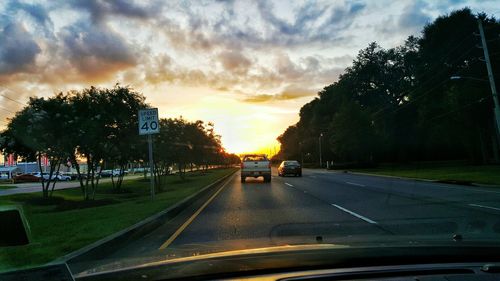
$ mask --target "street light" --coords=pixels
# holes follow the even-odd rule
[[[319,159],[320,169],[322,166],[322,154],[321,141],[322,136],[323,138],[323,133],[320,133],[319,138]]]
[[[484,82],[488,82],[488,80],[486,79],[477,78],[473,77],[466,76],[462,76],[454,75],[456,76],[452,76],[451,75],[450,80],[460,80],[464,79],[480,81]]]

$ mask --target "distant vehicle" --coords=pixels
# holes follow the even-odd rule
[[[100,177],[111,177],[113,175],[113,171],[111,170],[102,170],[100,174],[99,173]]]
[[[78,179],[78,174],[76,173],[66,172],[61,173],[62,175],[70,177],[71,180],[75,180]]]
[[[293,175],[301,177],[302,175],[302,170],[301,166],[299,162],[295,160],[284,160],[286,161],[282,161],[278,168],[278,175],[280,176]]]
[[[57,179],[61,181],[68,181],[72,180],[72,177],[68,175],[61,173],[60,173],[56,175]]]
[[[31,174],[39,178],[42,178],[43,176],[43,179],[48,180],[49,178],[49,173],[45,173],[38,172]],[[54,173],[51,178],[52,179],[56,179],[56,175]]]
[[[34,175],[30,174],[23,174],[13,177],[14,184],[15,183],[32,182],[39,182],[41,179],[41,177],[38,177]]]
[[[261,176],[264,178],[264,182],[271,182],[271,164],[268,158],[263,154],[248,154],[243,157],[241,165],[241,182],[245,182],[246,177],[250,177],[257,178]]]
[[[127,175],[128,173],[128,171],[126,170],[121,171],[120,169],[116,169],[112,170],[112,176],[114,176]]]

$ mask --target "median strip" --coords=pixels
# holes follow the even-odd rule
[[[370,219],[356,213],[344,208],[340,206],[335,204],[330,204],[333,206],[345,212],[350,214],[371,224],[376,224],[378,223]]]

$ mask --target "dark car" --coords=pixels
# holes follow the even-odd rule
[[[23,174],[13,177],[14,184],[15,183],[32,182],[38,182],[42,179],[41,178],[31,174]]]
[[[284,160],[286,161],[282,161],[282,162],[278,168],[278,175],[280,176],[293,175],[301,177],[302,175],[302,170],[301,166],[299,162],[295,160]]]

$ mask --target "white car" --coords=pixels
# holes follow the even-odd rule
[[[63,175],[64,174],[59,174],[56,176],[59,181],[69,181],[71,180],[71,176]]]

